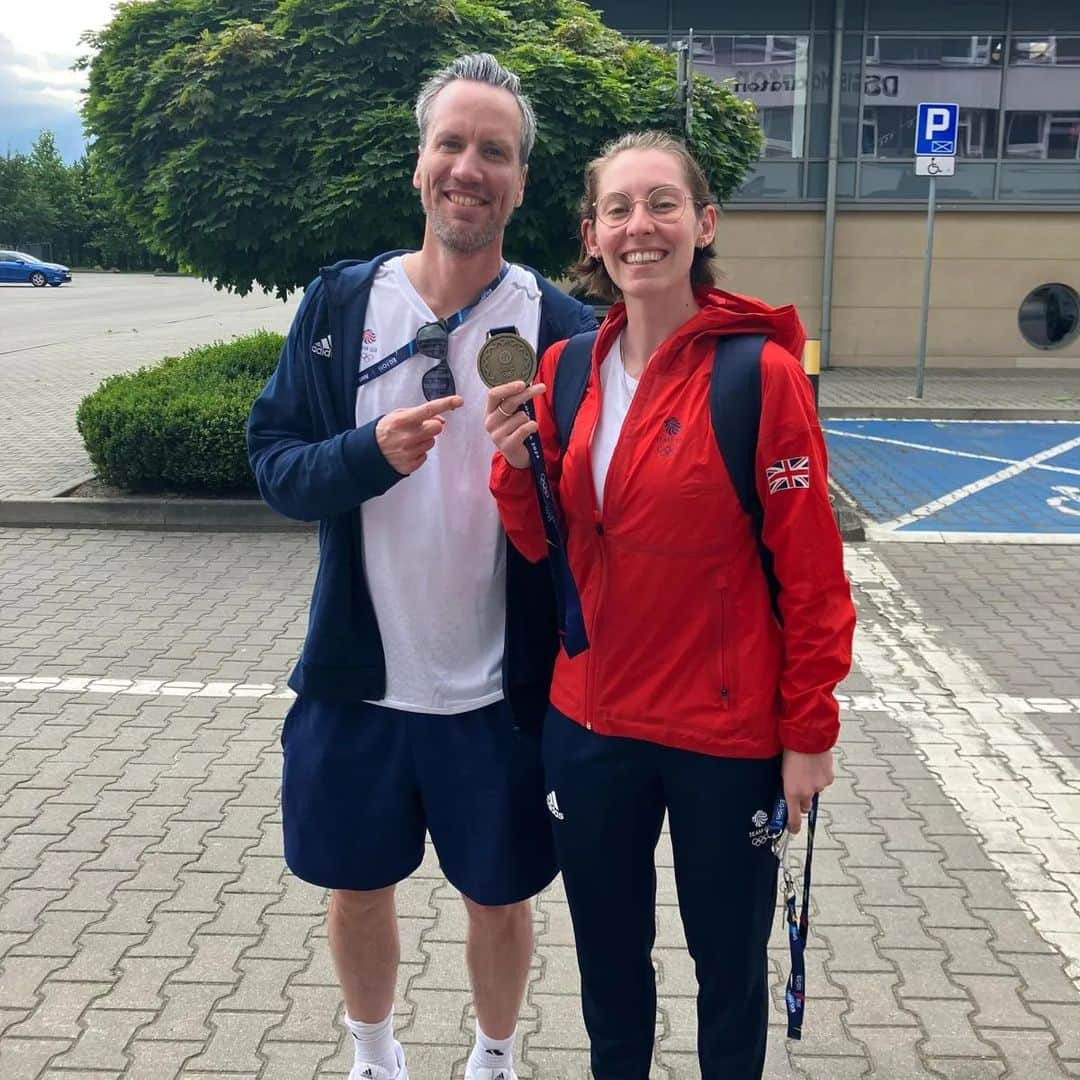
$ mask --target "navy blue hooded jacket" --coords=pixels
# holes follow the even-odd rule
[[[303,297],[274,373],[252,408],[247,433],[249,456],[262,497],[275,511],[294,519],[320,522],[320,559],[303,653],[288,683],[299,694],[341,701],[379,700],[385,693],[385,655],[364,570],[360,504],[383,493],[403,478],[383,457],[375,438],[376,421],[355,427],[355,404],[362,337],[370,289],[378,266],[404,251],[392,251],[369,261],[344,261],[322,270]],[[557,640],[552,589],[547,564],[530,564],[507,542],[506,566],[507,608],[502,688],[518,728],[537,729],[545,710]],[[554,342],[596,327],[592,310],[570,298],[533,271],[542,292],[538,350],[541,354]]]

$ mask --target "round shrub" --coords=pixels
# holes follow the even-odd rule
[[[130,374],[111,376],[80,403],[76,424],[101,480],[132,492],[177,491],[211,493],[235,493],[256,488],[247,458],[244,429],[251,406],[274,369],[284,338],[278,333],[261,332],[226,343],[213,343]]]

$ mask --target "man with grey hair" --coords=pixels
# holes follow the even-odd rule
[[[300,878],[331,890],[328,940],[342,988],[356,1056],[349,1080],[407,1080],[404,1054],[392,1031],[399,948],[394,889],[422,863],[428,832],[443,871],[463,895],[468,917],[467,959],[476,1010],[476,1039],[465,1073],[470,1080],[513,1080],[513,1037],[532,955],[531,899],[556,873],[535,734],[545,709],[556,642],[553,595],[546,566],[530,564],[507,543],[488,486],[491,452],[484,426],[486,390],[477,373],[476,356],[489,334],[513,330],[539,349],[595,326],[593,313],[526,268],[504,262],[502,234],[523,193],[536,122],[516,78],[487,53],[461,57],[424,84],[416,104],[420,148],[413,180],[427,215],[422,247],[325,267],[305,293],[273,376],[252,409],[248,432],[250,459],[264,499],[283,515],[320,522],[320,560],[303,654],[289,682],[298,695],[284,723],[282,803],[286,861]]]

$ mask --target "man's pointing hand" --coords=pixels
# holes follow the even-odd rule
[[[377,444],[387,462],[400,474],[407,475],[417,470],[426,460],[428,452],[433,448],[437,437],[445,425],[445,414],[458,408],[464,403],[462,397],[455,395],[430,401],[418,406],[393,410],[385,415],[378,421],[375,432]]]

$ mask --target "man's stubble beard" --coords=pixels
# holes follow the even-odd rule
[[[486,227],[468,228],[450,221],[433,206],[424,205],[425,212],[435,237],[450,251],[459,255],[471,255],[497,243],[501,245],[502,235],[513,211],[501,222],[494,221]]]
[[[494,223],[484,229],[467,229],[450,223],[436,214],[430,214],[429,218],[435,235],[445,248],[459,255],[470,255],[482,250],[501,240],[503,227]]]

